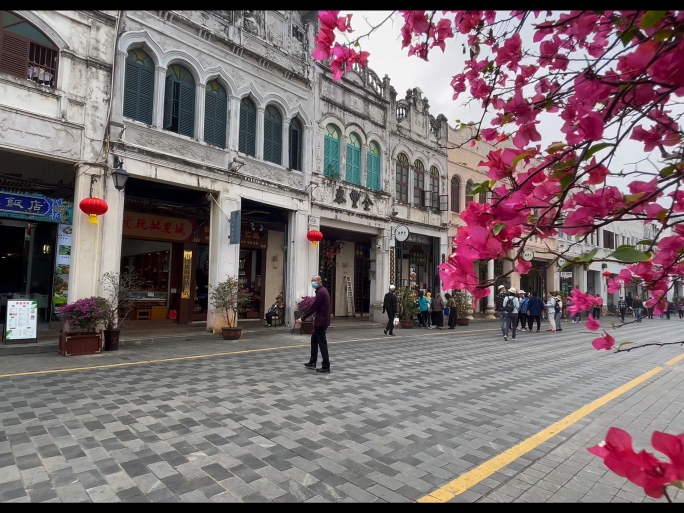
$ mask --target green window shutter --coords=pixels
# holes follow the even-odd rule
[[[173,93],[174,83],[173,79],[168,75],[165,80],[164,107],[164,123],[163,128],[167,130],[171,128],[172,124],[173,104]]]
[[[339,155],[340,153],[339,140],[331,138],[330,158],[331,170],[331,174],[330,176],[338,180],[340,176],[340,168]]]
[[[301,131],[297,128],[292,125],[291,124],[289,132],[289,165],[290,169],[301,170]]]
[[[379,160],[378,156],[368,151],[367,158],[367,187],[375,190],[379,190]]]
[[[136,119],[149,125],[152,125],[153,106],[154,88],[154,71],[141,67],[140,66],[139,71],[138,100],[138,110]]]
[[[256,113],[255,108],[244,100],[241,104],[240,112],[239,139],[239,151],[247,155],[255,156],[255,149]]]
[[[266,118],[264,121],[264,160],[278,164],[281,164],[282,158],[282,125],[274,120]]]
[[[204,133],[204,141],[209,144],[215,145],[215,124],[216,118],[215,106],[216,100],[213,94],[207,93],[205,96],[205,110]]]
[[[139,95],[139,74],[140,68],[132,63],[126,63],[125,70],[124,90],[123,111],[123,115],[128,118],[137,119]]]
[[[349,144],[347,146],[346,173],[345,180],[350,183],[360,185],[360,150]]]
[[[179,118],[178,133],[190,137],[194,137],[194,114],[195,92],[195,88],[186,84],[180,83],[179,114]]]
[[[331,152],[332,143],[335,140],[328,136],[324,136],[324,153],[323,172],[323,176],[330,177],[332,173]]]
[[[263,157],[265,161],[273,162],[271,155],[273,143],[272,140],[272,126],[273,122],[269,119],[264,119],[264,139],[263,143],[264,147],[263,152],[264,153]]]
[[[221,148],[225,148],[226,144],[227,113],[227,102],[220,98],[215,98],[215,112],[214,119],[215,123],[214,128],[214,144]]]

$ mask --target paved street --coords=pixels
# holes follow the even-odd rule
[[[331,374],[319,374],[302,367],[308,358],[308,336],[293,335],[285,328],[244,334],[238,343],[219,339],[125,347],[116,353],[68,358],[50,354],[4,356],[0,361],[0,502],[418,502],[439,500],[457,502],[649,502],[640,489],[611,473],[585,449],[601,441],[610,426],[620,426],[634,436],[636,449],[649,448],[652,430],[684,433],[684,363],[682,346],[648,348],[618,355],[592,349],[590,343],[597,335],[568,322],[558,334],[519,332],[517,341],[504,342],[496,323],[482,321],[454,330],[397,330],[398,337],[384,337],[380,326],[330,331]],[[684,321],[655,319],[619,329],[619,340],[661,342],[683,340]],[[609,400],[603,397],[655,368],[659,370]],[[564,430],[551,430],[545,441],[535,436],[571,415]],[[602,397],[604,404],[590,411],[577,411]],[[684,503],[682,491],[673,500]]]

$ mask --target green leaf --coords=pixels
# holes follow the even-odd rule
[[[648,245],[652,244],[653,240],[649,239],[644,239],[639,241],[638,241],[636,245]]]
[[[671,176],[676,170],[676,165],[672,164],[660,170],[659,174],[660,176],[665,178]]]
[[[493,235],[498,235],[501,230],[506,227],[506,224],[502,222],[499,223],[493,227],[492,232],[495,234]]]
[[[623,245],[618,247],[616,251],[607,256],[610,258],[613,258],[617,260],[622,262],[633,263],[649,261],[651,257],[647,253],[636,249],[632,246],[628,245]]]
[[[629,345],[634,343],[632,342],[623,342],[617,346],[619,347],[617,348],[620,348],[626,345]]]
[[[575,178],[575,173],[567,173],[562,177],[560,178],[559,182],[562,188],[562,190],[566,190],[568,188]]]
[[[511,165],[511,169],[514,169],[519,162],[530,155],[530,152],[528,151],[517,156],[513,159]]]
[[[633,28],[630,29],[625,31],[620,34],[619,38],[625,48],[634,38],[636,33],[637,33],[637,29]]]
[[[596,144],[589,148],[584,157],[582,160],[587,160],[590,158],[599,151],[608,147],[613,146],[614,146],[614,144],[605,142],[603,143]]]
[[[684,486],[681,481],[670,482],[671,485],[676,487],[677,488],[684,490]]]
[[[667,209],[663,209],[665,210],[661,210],[657,215],[657,217],[661,223],[664,222],[669,212]]]
[[[652,10],[646,12],[642,18],[640,26],[645,29],[651,28],[655,26],[665,15],[668,11],[660,11]]]
[[[595,256],[596,256],[598,252],[598,248],[595,248],[590,251],[585,253],[584,253],[578,257],[577,257],[580,262],[588,262],[592,261]]]
[[[673,37],[675,33],[674,30],[666,29],[668,30],[660,30],[656,32],[653,36],[654,39],[659,42],[667,41]]]

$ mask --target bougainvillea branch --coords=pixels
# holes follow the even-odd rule
[[[531,265],[520,257],[532,236],[542,241],[557,235],[560,228],[565,234],[582,238],[603,227],[622,222],[653,224],[658,237],[619,247],[602,260],[626,265],[621,273],[609,281],[609,292],[619,290],[623,284],[637,281],[652,295],[645,305],[658,315],[667,308],[666,294],[675,279],[684,279],[684,144],[682,125],[684,86],[684,11],[512,11],[402,11],[401,44],[408,54],[428,61],[430,52],[462,37],[471,52],[463,70],[456,70],[450,85],[456,100],[466,93],[481,105],[483,116],[473,129],[472,141],[484,140],[495,145],[480,165],[488,178],[472,192],[490,192],[493,201],[487,203],[469,202],[461,217],[465,224],[458,227],[454,242],[455,250],[438,269],[444,289],[466,289],[477,299],[488,296],[491,283],[479,279],[476,263],[494,259],[510,259],[516,272],[525,274]],[[359,38],[341,50],[334,32],[351,32],[350,17],[340,16],[338,11],[324,11],[320,13],[321,27],[313,57],[320,60],[332,58],[331,67],[336,81],[355,63],[365,67],[369,53],[357,50]],[[640,149],[656,161],[657,173],[635,164],[634,177],[624,191],[609,183],[609,178],[622,175],[622,170],[616,170],[615,157],[625,147]],[[551,144],[543,149],[538,125],[548,117],[562,122]],[[596,251],[577,256],[559,252],[569,264],[589,264],[598,260]],[[598,349],[614,348],[616,342],[607,333],[592,344]],[[571,296],[574,304],[599,302],[600,298],[582,298],[576,289]],[[531,33],[531,43],[522,37]]]

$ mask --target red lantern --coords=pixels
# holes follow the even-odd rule
[[[79,207],[85,214],[89,215],[89,223],[94,224],[98,224],[97,216],[102,215],[106,213],[108,209],[107,203],[103,200],[96,197],[90,197],[84,199],[79,203]]]
[[[613,274],[609,271],[605,271],[601,274],[607,279],[609,279],[612,275]]]
[[[323,238],[323,233],[317,230],[310,230],[307,234],[307,239],[312,243],[312,247],[316,247],[318,242],[320,242]]]

